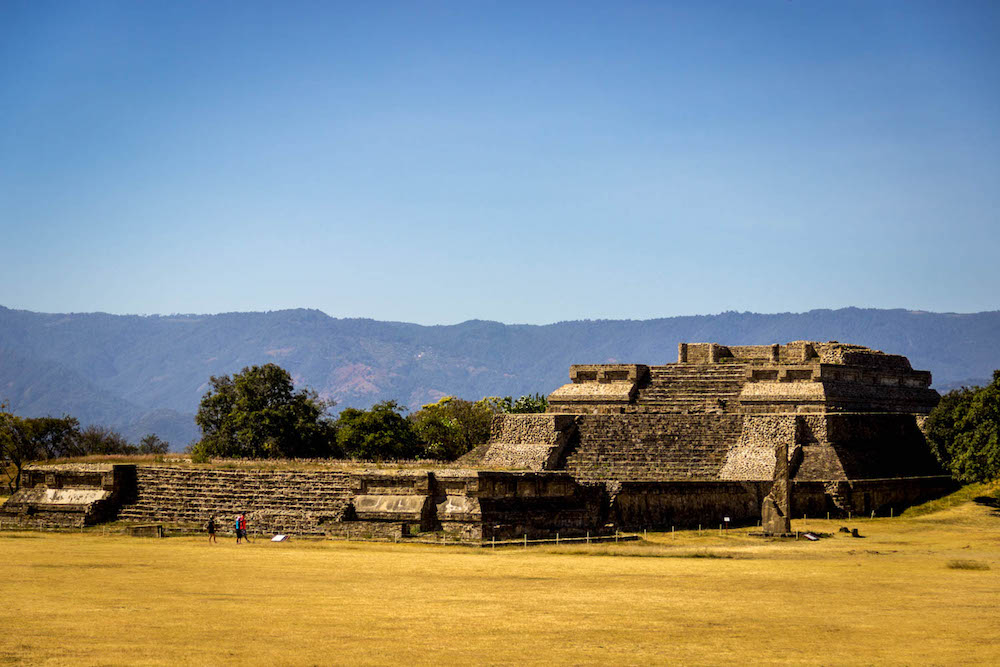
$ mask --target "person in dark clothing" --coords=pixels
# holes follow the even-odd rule
[[[208,535],[209,542],[217,542],[216,535],[216,527],[215,518],[213,515],[209,520],[206,528]]]

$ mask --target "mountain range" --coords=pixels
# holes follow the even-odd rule
[[[484,396],[547,393],[566,382],[571,363],[629,362],[659,364],[676,361],[677,342],[717,342],[725,344],[764,344],[802,339],[856,343],[908,356],[915,368],[933,371],[935,388],[944,391],[965,384],[984,384],[1000,364],[1000,311],[965,314],[851,308],[779,314],[727,313],[646,320],[582,320],[543,325],[521,325],[475,320],[453,325],[430,326],[365,319],[339,319],[308,309],[208,315],[135,316],[98,313],[48,314],[0,307],[0,398],[16,413],[27,416],[72,414],[83,422],[114,426],[134,442],[147,433],[156,433],[179,449],[199,435],[192,417],[212,375],[232,374],[250,365],[274,362],[289,370],[298,386],[309,386],[341,407],[365,407],[390,398],[414,410],[447,394],[475,400]]]

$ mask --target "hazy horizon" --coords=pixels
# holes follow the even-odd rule
[[[627,321],[637,322],[702,317],[715,317],[729,314],[766,316],[803,315],[816,312],[834,312],[847,310],[876,311],[899,311],[912,314],[923,314],[969,316],[1000,312],[1000,309],[964,312],[950,311],[933,311],[900,307],[894,308],[876,308],[856,306],[846,306],[839,308],[811,308],[807,310],[771,312],[730,310],[718,312],[694,313],[638,318],[597,318],[589,317],[538,322],[505,321],[487,318],[472,318],[460,321],[424,323],[395,319],[385,319],[366,316],[344,316],[329,313],[318,308],[306,307],[278,308],[267,308],[259,310],[233,310],[213,312],[134,313],[124,312],[120,313],[104,311],[41,311],[28,308],[14,308],[0,303],[0,307],[43,315],[105,315],[125,317],[154,318],[189,317],[209,317],[234,314],[265,314],[291,312],[300,310],[317,312],[329,318],[337,320],[367,320],[388,323],[410,324],[427,327],[444,326],[454,326],[476,321],[501,324],[508,326],[535,326],[542,327],[557,324],[578,322]]]

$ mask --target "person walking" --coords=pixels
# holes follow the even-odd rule
[[[242,522],[243,516],[241,514],[236,517],[235,523],[236,541],[237,545],[241,543],[242,535]]]
[[[241,528],[243,537],[246,542],[251,542],[248,534],[247,523],[246,518],[244,513],[240,515]]]
[[[216,527],[215,518],[213,515],[209,520],[206,527],[209,542],[217,542],[216,535]]]

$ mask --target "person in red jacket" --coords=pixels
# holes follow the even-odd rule
[[[247,526],[247,522],[245,514],[241,513],[239,520],[243,539],[249,542],[250,540],[248,534]]]

